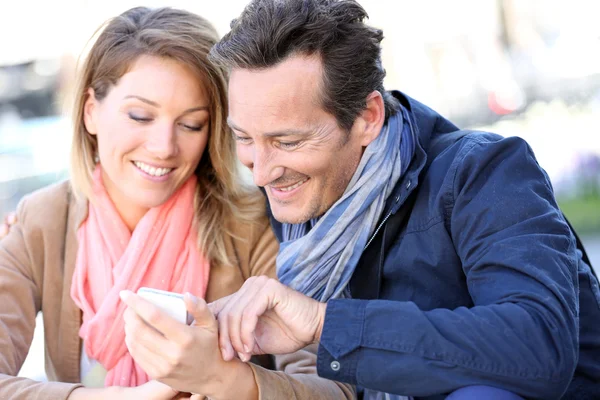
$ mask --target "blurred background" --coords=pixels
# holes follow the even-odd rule
[[[530,143],[540,164],[549,174],[561,207],[581,235],[596,269],[600,264],[600,48],[600,2],[596,0],[433,0],[408,1],[359,0],[369,14],[371,24],[384,30],[383,61],[387,71],[386,88],[401,90],[435,109],[464,128],[482,129],[508,136],[521,136]],[[23,195],[49,183],[68,177],[67,167],[70,142],[70,123],[66,113],[69,93],[73,86],[77,59],[97,27],[105,20],[133,6],[173,6],[196,12],[213,22],[220,34],[227,33],[230,21],[245,7],[246,0],[209,1],[205,0],[140,1],[122,0],[32,0],[5,2],[0,6],[0,216],[14,209]],[[36,338],[21,375],[44,380],[42,332],[36,332]]]

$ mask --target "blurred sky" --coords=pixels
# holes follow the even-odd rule
[[[468,127],[482,127],[507,135],[520,135],[530,141],[541,163],[557,183],[566,177],[576,168],[576,161],[582,153],[600,154],[600,141],[596,139],[600,120],[598,88],[579,78],[600,75],[600,0],[419,0],[360,0],[370,16],[369,23],[384,30],[383,61],[387,72],[386,89],[399,89]],[[211,20],[221,35],[227,32],[231,19],[240,13],[247,0],[173,0],[169,1],[97,0],[34,0],[30,1],[5,1],[0,7],[0,65],[32,60],[57,59],[67,54],[76,57],[84,48],[88,40],[99,25],[108,18],[136,5],[181,7],[195,12]],[[553,90],[573,89],[573,82],[580,82],[585,99],[574,102],[568,101],[572,93],[553,99]],[[18,132],[12,141],[1,136],[18,131],[0,120],[0,146],[7,146],[22,135]],[[509,19],[503,27],[499,10],[501,5]],[[68,145],[69,132],[65,132],[56,143]],[[510,53],[502,45],[505,40],[511,40]],[[532,99],[531,93],[546,98],[540,100]],[[497,113],[506,113],[509,118],[499,119]],[[54,123],[55,132],[65,124]],[[67,153],[65,147],[55,152]],[[510,112],[521,109],[527,113]],[[528,85],[538,88],[528,91]],[[42,153],[39,162],[44,163]]]
[[[213,22],[221,35],[228,31],[230,22],[244,7],[246,0],[227,0],[223,1],[205,0],[148,0],[144,1],[122,0],[35,0],[31,1],[6,1],[0,8],[0,63],[16,62],[33,58],[50,58],[66,52],[76,55],[80,53],[88,39],[103,21],[134,6],[168,6],[184,8],[198,13]],[[387,38],[384,42],[384,62],[389,73],[387,86],[397,86],[401,81],[408,90],[414,80],[400,78],[414,74],[421,75],[429,63],[423,51],[423,43],[443,42],[449,38],[464,35],[478,35],[483,46],[487,45],[486,36],[493,34],[490,27],[498,24],[496,13],[498,6],[498,0],[422,0],[418,1],[400,0],[361,0],[362,4],[369,14],[369,20],[372,25],[382,28]],[[581,68],[597,70],[600,60],[600,53],[590,51],[588,63],[581,63],[577,53],[577,47],[587,48],[585,41],[597,43],[600,27],[597,18],[600,13],[600,2],[596,0],[517,0],[507,2],[524,18],[536,12],[536,21],[555,26],[562,32],[561,40],[572,45],[571,37],[580,45],[572,48],[573,58]],[[548,61],[548,68],[560,68],[561,64],[570,63],[567,57]],[[522,40],[529,40],[526,30],[520,28]],[[403,62],[405,54],[410,54],[411,62]],[[419,82],[418,92],[423,92],[422,82]]]

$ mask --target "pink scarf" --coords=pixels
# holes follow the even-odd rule
[[[79,246],[71,291],[71,297],[83,313],[83,321],[79,334],[84,341],[85,351],[89,357],[101,363],[107,371],[105,386],[137,386],[149,381],[148,375],[132,360],[125,343],[123,315],[125,308],[119,297],[119,291],[126,289],[134,291],[143,286],[181,293],[188,292],[203,298],[205,294],[209,275],[209,264],[197,248],[196,233],[192,227],[196,179],[193,175],[162,205],[148,210],[131,234],[119,215],[102,182],[101,168],[98,164],[94,173],[94,184],[95,204],[89,203],[89,215],[78,229],[77,236]]]

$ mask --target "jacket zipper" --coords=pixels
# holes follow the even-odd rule
[[[392,214],[392,212],[390,211],[376,229],[372,236],[371,237],[368,241],[363,250],[367,248],[369,245],[374,239],[377,234],[389,218]]]

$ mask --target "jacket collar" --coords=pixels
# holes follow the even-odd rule
[[[427,162],[427,150],[434,134],[455,131],[459,128],[430,108],[399,91],[392,91],[391,93],[407,111],[408,121],[413,134],[416,139],[415,151],[409,167],[403,177],[401,177],[389,198],[387,200],[384,215],[390,213],[395,213],[404,203],[409,194],[417,187],[420,181],[420,175]]]
[[[76,194],[74,188],[70,185],[68,194],[71,198],[70,205],[71,203],[71,211],[73,216],[74,226],[78,229],[88,216],[89,208],[89,201],[81,194]]]

